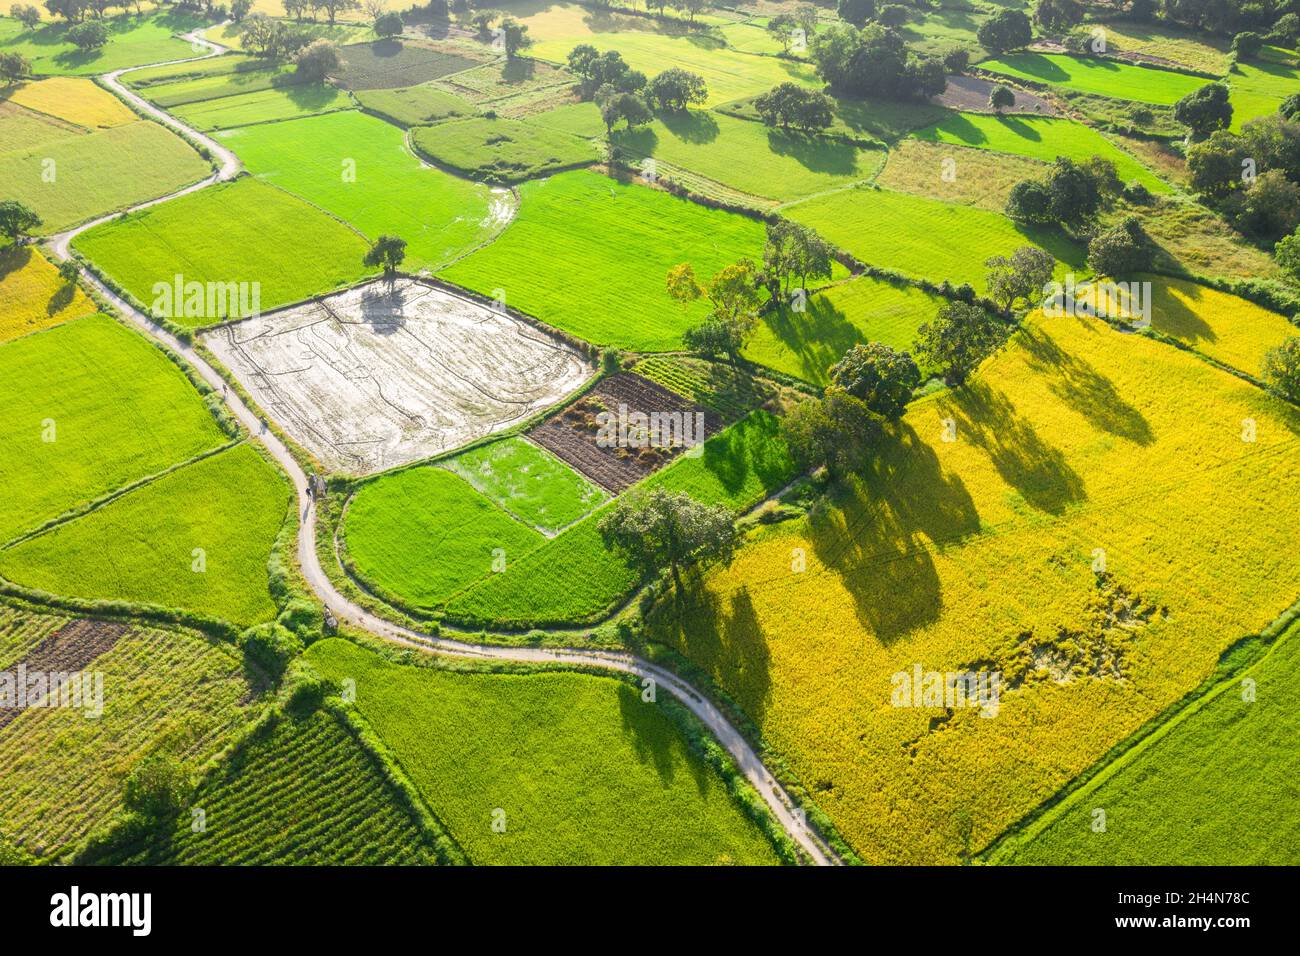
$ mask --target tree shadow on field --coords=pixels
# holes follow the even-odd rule
[[[1061,349],[1042,327],[1026,326],[1020,340],[1028,357],[1030,366],[1039,373],[1051,392],[1088,420],[1093,427],[1145,447],[1154,441],[1154,432],[1140,410],[1125,399],[1110,380],[1089,363]]]
[[[853,144],[785,131],[773,130],[768,132],[768,145],[772,152],[779,156],[792,158],[810,171],[835,175],[853,175],[858,172],[858,148]]]
[[[77,285],[71,282],[61,281],[46,305],[46,316],[54,316],[70,305],[73,301]]]
[[[501,74],[502,82],[508,85],[512,85],[526,82],[534,77],[536,70],[536,65],[534,60],[526,58],[517,58],[512,60],[507,60],[503,66]]]
[[[680,608],[669,598],[654,611],[653,626],[658,638],[690,659],[733,695],[752,719],[762,724],[771,698],[770,649],[747,587],[721,593],[706,589],[701,574],[693,570],[684,579],[685,589]]]
[[[312,110],[321,109],[330,105],[340,96],[337,88],[331,85],[323,83],[316,84],[285,84],[282,91],[297,108],[304,110]]]
[[[678,737],[677,733],[663,733],[662,718],[655,703],[643,700],[639,689],[627,684],[619,684],[618,701],[624,733],[631,741],[640,761],[653,765],[663,782],[671,783],[675,780],[678,764],[675,758]],[[707,793],[710,782],[706,768],[702,761],[682,761],[680,765],[689,770],[699,793]],[[655,694],[667,694],[667,690],[657,689]]]
[[[862,332],[849,321],[845,312],[836,306],[826,296],[813,296],[806,301],[806,312],[798,313],[786,306],[763,313],[762,321],[778,340],[798,358],[801,377],[816,384],[827,383],[829,368],[856,344],[865,343],[866,339]]]
[[[979,531],[980,523],[974,502],[959,476],[944,473],[934,449],[922,440],[909,424],[899,423],[857,475],[841,483],[831,501],[833,506],[813,510],[808,521],[813,548],[821,563],[837,572],[845,589],[853,596],[859,623],[885,645],[938,619],[943,607],[940,583],[930,551],[932,544],[949,545]]]
[[[406,324],[405,306],[406,298],[399,289],[389,290],[385,282],[381,280],[366,289],[360,299],[360,318],[378,335],[389,335],[400,331]]]
[[[18,272],[29,264],[34,254],[30,246],[11,243],[6,246],[0,246],[0,281],[4,280],[12,273]]]
[[[1005,395],[976,379],[959,390],[947,404],[957,424],[958,434],[986,452],[1001,477],[1018,491],[1027,503],[1040,511],[1059,516],[1071,505],[1087,500],[1083,480],[1067,461],[1063,453],[1040,436],[1029,420],[1019,415]]]
[[[1041,132],[1033,125],[1018,117],[1012,116],[999,116],[997,121],[1013,135],[1020,139],[1033,142],[1039,142],[1043,139]]]
[[[706,144],[714,142],[719,135],[720,129],[716,120],[708,111],[698,110],[686,110],[682,111],[665,110],[658,112],[657,117],[664,127],[678,139],[693,144]]]
[[[1173,295],[1166,284],[1152,281],[1151,308],[1151,325],[1154,330],[1164,333],[1198,347],[1201,342],[1213,343],[1218,341],[1218,336],[1210,326],[1195,310]],[[1194,300],[1202,297],[1199,287],[1188,283],[1180,290]]]

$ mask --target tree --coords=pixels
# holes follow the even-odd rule
[[[838,0],[837,7],[837,14],[840,19],[858,28],[864,27],[868,21],[874,18],[876,13],[876,7],[875,0]]]
[[[1128,216],[1121,224],[1101,232],[1090,241],[1088,248],[1088,265],[1096,274],[1113,278],[1120,278],[1151,269],[1154,259],[1155,247],[1136,216]]]
[[[520,51],[531,45],[533,41],[528,35],[528,27],[512,17],[507,16],[502,21],[499,27],[507,60],[515,60]]]
[[[920,382],[920,372],[910,353],[897,351],[881,343],[855,344],[830,370],[831,384],[865,403],[869,410],[887,419],[896,420],[901,417],[912,396],[912,392]]]
[[[58,273],[65,283],[70,285],[76,283],[80,275],[80,268],[74,259],[67,259],[60,263],[58,267]]]
[[[87,7],[87,0],[44,0],[44,5],[51,15],[57,17],[62,16],[69,24],[80,21],[84,18]]]
[[[1194,191],[1210,197],[1221,198],[1243,186],[1243,172],[1248,156],[1239,137],[1225,130],[1217,130],[1207,139],[1190,147],[1187,153],[1187,165],[1190,176],[1190,186]]]
[[[1259,174],[1245,192],[1241,207],[1236,217],[1236,223],[1239,228],[1268,242],[1275,242],[1293,232],[1300,223],[1300,187],[1287,178],[1282,170],[1272,169]]]
[[[621,92],[608,85],[598,90],[596,98],[608,135],[612,135],[613,128],[621,120],[625,120],[627,130],[648,123],[653,119],[653,115],[643,99],[634,93]]]
[[[948,51],[943,57],[944,68],[948,73],[961,74],[969,68],[970,54],[969,50],[961,47],[957,47]]]
[[[150,824],[159,824],[174,818],[182,808],[191,783],[179,761],[169,754],[156,753],[141,760],[126,779],[123,788],[123,808]]]
[[[725,506],[701,504],[684,492],[672,492],[660,486],[646,493],[624,495],[600,521],[598,527],[606,546],[619,553],[645,578],[666,568],[670,572],[679,602],[683,593],[682,570],[690,563],[714,559],[729,560],[737,543],[733,514]]]
[[[748,337],[756,326],[761,297],[758,271],[752,260],[744,259],[720,269],[705,286],[698,281],[690,263],[682,263],[668,271],[666,286],[669,296],[684,305],[702,298],[708,298],[711,309],[705,322],[687,331],[684,336],[688,348],[710,357],[727,356],[734,367],[739,368],[740,354]]]
[[[252,0],[232,0],[230,11],[231,20],[236,23],[241,22],[250,13],[252,6]]]
[[[928,98],[946,89],[946,76],[942,61],[933,57],[919,55],[909,50],[899,32],[877,23],[871,23],[859,31],[841,23],[818,33],[811,46],[810,54],[820,77],[834,89],[855,96],[879,96],[896,99]]]
[[[373,26],[374,31],[378,36],[386,38],[398,36],[403,32],[404,25],[401,15],[396,12],[386,12],[375,18]]]
[[[1033,12],[1033,21],[1046,31],[1062,35],[1082,22],[1084,14],[1083,6],[1075,0],[1038,0]]]
[[[1182,97],[1175,105],[1175,119],[1190,129],[1194,137],[1203,138],[1218,129],[1227,128],[1231,123],[1233,108],[1229,100],[1229,89],[1224,83],[1210,83]]]
[[[1005,209],[1008,216],[1016,222],[1033,225],[1045,225],[1053,222],[1051,192],[1045,183],[1037,180],[1023,180],[1015,184],[1010,191]]]
[[[1266,353],[1262,369],[1262,375],[1265,382],[1279,393],[1294,402],[1300,402],[1300,337],[1293,336],[1288,338],[1279,346]]]
[[[782,44],[783,52],[788,52],[796,29],[801,29],[800,22],[794,14],[783,13],[769,19],[766,30],[776,41]]]
[[[0,200],[0,234],[7,236],[14,244],[21,244],[31,232],[42,224],[43,219],[19,200]]]
[[[891,4],[880,7],[876,17],[877,22],[889,27],[897,28],[902,26],[908,22],[910,15],[908,8],[899,4]]]
[[[835,248],[810,227],[788,219],[779,218],[767,224],[764,257],[765,272],[768,278],[783,285],[788,292],[790,279],[796,276],[800,278],[800,287],[806,288],[808,278],[829,278],[832,273]]]
[[[1032,41],[1032,27],[1028,16],[1020,10],[1003,10],[981,24],[977,32],[977,39],[981,46],[994,53],[1003,53],[1027,46]]]
[[[41,17],[39,9],[34,5],[14,5],[11,10],[11,14],[17,19],[28,29],[33,29],[40,23]]]
[[[710,5],[709,0],[671,0],[671,5],[674,9],[688,14],[688,19],[690,23],[694,23],[697,14],[709,9]]]
[[[327,76],[339,73],[346,65],[337,46],[331,41],[323,38],[319,38],[312,41],[296,54],[295,61],[295,73],[309,83],[324,80]]]
[[[673,67],[658,74],[647,84],[646,95],[650,103],[664,110],[683,112],[690,104],[702,104],[707,101],[708,93],[704,79],[699,75],[679,68]]]
[[[834,476],[843,475],[859,467],[884,434],[884,419],[869,409],[866,403],[838,387],[830,386],[822,398],[808,398],[793,407],[780,422],[780,432],[797,463],[806,471],[824,467]]]
[[[1274,253],[1277,263],[1294,278],[1300,279],[1300,230],[1280,240],[1275,247]]]
[[[834,101],[824,93],[803,87],[791,82],[786,82],[755,98],[753,106],[766,126],[794,127],[808,133],[822,131],[830,127],[834,119]]]
[[[810,38],[817,32],[819,16],[817,6],[812,3],[800,3],[795,7],[793,15],[799,27],[804,31],[806,37]]]
[[[1230,50],[1235,53],[1239,60],[1253,60],[1264,46],[1264,38],[1258,33],[1246,31],[1237,34],[1233,39]]]
[[[1057,222],[1066,226],[1076,227],[1095,214],[1101,207],[1103,198],[1098,182],[1089,172],[1087,168],[1061,156],[1055,162],[1049,172],[1046,184],[1051,197],[1051,216]]]
[[[1010,310],[1018,300],[1026,300],[1026,305],[1034,305],[1044,294],[1044,287],[1052,280],[1056,260],[1038,246],[1026,245],[1016,249],[1010,257],[996,255],[987,259],[985,264],[989,269],[986,278],[986,285],[990,295],[1003,310]]]
[[[108,42],[108,30],[103,22],[95,20],[88,20],[71,26],[66,33],[66,39],[84,52],[101,48]]]
[[[329,23],[333,26],[339,13],[361,9],[359,0],[314,0],[314,6],[326,11]]]
[[[363,257],[363,264],[369,268],[381,267],[385,278],[390,284],[395,280],[397,271],[406,256],[406,241],[394,235],[380,235]]]
[[[567,58],[569,69],[581,78],[584,95],[589,96],[605,87],[609,87],[614,92],[636,92],[646,85],[644,74],[631,70],[618,52],[611,50],[602,54],[589,44],[579,44],[570,51]]]
[[[1015,94],[1011,89],[1004,85],[998,84],[992,90],[989,97],[989,105],[996,113],[1000,114],[1005,109],[1009,109],[1015,105]]]
[[[16,52],[0,52],[0,80],[10,83],[19,81],[31,75],[31,64],[27,58]]]
[[[927,365],[940,370],[948,384],[959,387],[980,363],[999,348],[1007,338],[1007,327],[979,306],[959,301],[944,303],[933,322],[922,324],[918,330],[913,352]]]

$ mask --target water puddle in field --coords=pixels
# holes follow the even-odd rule
[[[513,219],[518,207],[518,203],[512,190],[500,187],[493,187],[491,191],[488,213],[479,225],[498,231],[504,228]]]

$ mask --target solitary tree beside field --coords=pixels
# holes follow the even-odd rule
[[[498,29],[500,30],[504,49],[507,59],[515,59],[522,50],[531,45],[532,40],[528,35],[528,27],[512,17],[506,17],[501,23]]]
[[[705,322],[687,331],[684,336],[687,347],[709,357],[727,356],[735,368],[739,368],[740,354],[746,341],[755,328],[761,299],[758,269],[750,259],[743,259],[722,269],[705,285],[698,281],[691,265],[685,262],[669,270],[666,290],[673,299],[684,304],[706,297],[713,308]]]
[[[1009,257],[999,255],[988,258],[985,263],[989,270],[986,277],[986,285],[992,298],[1004,311],[1013,308],[1017,301],[1024,300],[1031,305],[1042,298],[1046,284],[1052,279],[1056,261],[1051,255],[1036,246],[1027,245],[1020,247]]]
[[[346,65],[337,46],[329,40],[318,38],[310,43],[300,51],[295,58],[295,73],[308,82],[323,81],[327,76],[339,73]]]
[[[19,200],[0,200],[0,233],[8,237],[13,243],[21,244],[33,230],[42,224],[42,218]]]
[[[647,85],[646,94],[651,103],[661,109],[671,111],[682,111],[692,104],[703,104],[708,99],[708,91],[704,80],[700,75],[674,67],[657,74]]]
[[[107,28],[103,22],[95,20],[88,20],[74,25],[67,30],[66,39],[78,47],[81,51],[86,52],[103,47],[107,42],[109,37]]]
[[[671,492],[661,487],[646,494],[624,495],[598,525],[607,546],[623,555],[629,563],[647,577],[665,569],[670,571],[679,603],[683,592],[682,569],[692,562],[713,559],[729,560],[735,545],[736,535],[733,514],[723,506],[701,504],[684,492]]]
[[[34,5],[27,5],[15,4],[11,10],[11,15],[18,19],[27,29],[33,29],[40,23],[41,17],[39,9]]]
[[[67,259],[60,263],[58,269],[58,273],[65,283],[70,285],[76,282],[80,275],[80,268],[75,260],[71,259]]]
[[[901,417],[911,399],[913,391],[920,382],[920,371],[908,351],[899,352],[881,343],[856,344],[830,370],[831,384],[865,403],[871,411],[886,418],[895,420]]]
[[[994,53],[1002,53],[1028,46],[1032,39],[1032,26],[1028,16],[1020,10],[1003,10],[981,24],[977,32],[977,39],[981,46]]]
[[[1015,96],[1013,91],[1004,85],[999,84],[991,91],[989,99],[989,105],[996,112],[1000,114],[1004,109],[1009,109],[1015,105]]]
[[[824,397],[805,399],[795,406],[780,420],[781,434],[801,468],[809,471],[825,467],[832,476],[841,476],[860,468],[884,434],[884,419],[868,407],[867,403],[837,386],[827,387]]]
[[[374,19],[373,29],[378,36],[385,38],[395,37],[401,34],[404,26],[401,16],[396,12],[385,12]]]
[[[1231,123],[1233,111],[1228,88],[1224,83],[1210,83],[1186,95],[1175,104],[1175,119],[1189,128],[1195,138],[1204,138],[1215,130],[1227,128]]]
[[[0,81],[7,83],[13,83],[21,80],[31,75],[31,65],[29,60],[21,54],[14,52],[2,52],[0,56]]]
[[[1266,353],[1262,371],[1265,382],[1293,402],[1300,402],[1300,337],[1290,337],[1279,346]]]
[[[397,271],[404,260],[406,252],[406,241],[396,236],[388,235],[381,235],[363,257],[363,264],[370,268],[381,267],[386,281],[391,285],[395,279]]]

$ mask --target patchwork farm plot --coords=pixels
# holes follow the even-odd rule
[[[364,474],[442,453],[513,424],[563,399],[585,381],[592,371],[574,348],[509,314],[420,282],[372,283],[316,300],[311,304],[224,326],[203,338],[210,348],[290,434],[331,468]]]
[[[1300,64],[1294,19],[1268,0],[1197,19],[1183,3],[1120,11],[1112,4],[979,0],[956,6],[756,0],[728,7],[504,0],[499,9],[360,5],[312,8],[255,0],[251,9],[24,10],[0,17],[0,653],[0,704],[10,671],[103,673],[105,710],[91,721],[71,707],[0,707],[0,862],[134,865],[1062,864],[1295,863],[1296,758],[1289,709],[1300,583],[1293,518],[1300,481]],[[1101,316],[1054,309],[1051,280],[1082,290],[1119,280],[1129,306]],[[956,699],[968,676],[993,696]],[[167,807],[141,810],[142,786]]]

